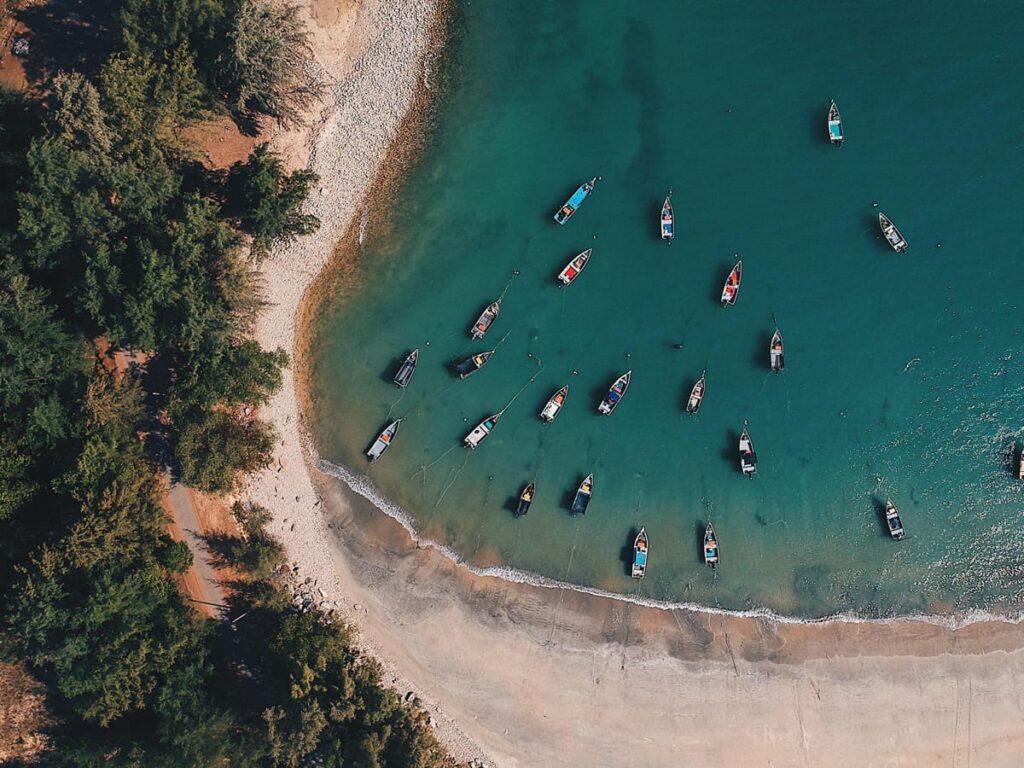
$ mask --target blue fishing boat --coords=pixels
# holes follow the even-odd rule
[[[832,144],[837,147],[842,145],[844,138],[841,116],[834,100],[832,100],[829,107],[827,124],[829,139]]]
[[[553,217],[558,224],[563,225],[572,217],[582,203],[589,195],[593,190],[595,185],[602,177],[597,176],[592,178],[587,182],[580,186],[573,194],[554,215]]]
[[[610,415],[619,403],[626,392],[630,383],[632,371],[630,370],[623,374],[615,380],[609,389],[606,395],[598,406],[598,412],[602,415]]]
[[[646,529],[642,527],[636,537],[634,543],[634,556],[631,573],[632,578],[638,579],[644,577],[647,563],[648,547],[648,538],[646,533]]]
[[[594,475],[591,472],[582,482],[578,488],[573,500],[571,507],[571,513],[574,515],[581,514],[585,514],[591,499],[593,490]]]

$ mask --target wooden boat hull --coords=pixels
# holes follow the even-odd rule
[[[702,372],[702,375],[694,385],[692,389],[685,408],[686,412],[690,414],[696,414],[700,408],[704,397],[706,384],[706,372]]]
[[[576,515],[581,515],[586,513],[589,504],[591,500],[593,488],[593,475],[591,474],[580,485],[574,497],[571,507],[571,514]]]
[[[548,401],[540,413],[540,417],[545,421],[550,422],[556,418],[563,406],[569,390],[568,384],[557,391]]]
[[[713,527],[709,521],[704,536],[703,553],[704,561],[706,565],[714,567],[719,563],[719,548]]]
[[[891,500],[886,500],[886,524],[891,537],[895,540],[902,540],[907,536],[896,506]]]
[[[742,260],[737,262],[731,271],[724,284],[721,296],[721,302],[723,306],[730,306],[735,305],[740,291],[742,275]]]
[[[661,239],[671,244],[674,238],[674,215],[671,203],[671,196],[669,195],[665,200],[663,204],[660,221],[660,233]]]
[[[494,414],[483,421],[467,434],[464,439],[464,444],[469,448],[474,449],[480,445],[490,434],[500,419],[500,414]]]
[[[908,244],[900,231],[886,215],[880,212],[879,215],[879,224],[884,237],[890,246],[895,252],[900,253],[904,252],[908,249]]]
[[[488,361],[495,352],[491,351],[474,355],[455,365],[455,370],[460,379],[464,379],[481,369]]]
[[[530,483],[522,491],[519,498],[516,511],[516,517],[526,516],[532,503],[535,491],[535,483]]]
[[[403,388],[409,385],[418,364],[419,350],[418,348],[412,351],[402,362],[393,380],[396,385]]]
[[[387,426],[378,436],[367,451],[366,454],[370,462],[378,460],[391,445],[399,430],[401,419],[398,419]]]
[[[553,216],[554,220],[560,225],[564,225],[576,212],[585,200],[591,193],[600,177],[593,177],[591,180],[581,185],[559,209]]]
[[[626,393],[630,384],[632,371],[627,371],[614,382],[598,407],[598,412],[602,415],[610,415],[617,407]]]
[[[637,535],[634,542],[634,554],[631,572],[632,578],[637,579],[643,578],[646,572],[648,553],[648,539],[646,530],[643,526]]]
[[[470,337],[476,340],[482,339],[493,324],[500,312],[501,303],[500,299],[490,304],[484,310],[470,329]]]
[[[588,249],[575,256],[562,270],[557,277],[558,282],[563,286],[571,285],[587,266],[593,249]]]

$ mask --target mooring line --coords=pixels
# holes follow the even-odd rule
[[[446,494],[458,478],[458,477],[461,472],[468,464],[469,457],[468,452],[461,466],[455,470],[454,475],[442,491],[434,506],[434,510],[438,507]]]
[[[422,472],[424,475],[424,484],[426,471],[431,468],[446,457],[451,452],[459,446],[457,444],[450,447],[437,458],[429,464],[421,466],[414,474],[409,477],[410,482],[419,474]],[[426,449],[424,449],[424,454],[426,454]]]

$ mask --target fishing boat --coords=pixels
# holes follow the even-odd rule
[[[487,438],[498,422],[501,416],[501,412],[490,416],[477,425],[474,429],[469,432],[464,439],[464,444],[470,448],[474,449]]]
[[[703,555],[705,564],[714,567],[719,563],[719,548],[714,529],[710,519],[705,529],[703,547]]]
[[[532,503],[535,491],[535,483],[529,482],[523,489],[520,495],[516,511],[517,517],[526,515]]]
[[[386,427],[378,436],[366,453],[368,459],[372,462],[380,458],[383,454],[390,446],[399,430],[401,419],[397,419]]]
[[[420,350],[416,348],[409,355],[405,357],[398,370],[394,378],[394,383],[400,387],[406,387],[410,382],[417,367]]]
[[[578,209],[582,203],[590,194],[601,177],[591,177],[591,179],[579,187],[554,215],[554,219],[558,224],[563,225],[571,218]]]
[[[885,507],[886,524],[891,537],[895,540],[903,540],[906,535],[896,506],[891,499],[887,499]]]
[[[1022,450],[1019,457],[1018,466],[1018,478],[1024,481],[1024,450]]]
[[[648,547],[648,539],[645,527],[642,526],[634,541],[634,554],[631,572],[632,578],[639,579],[644,577],[647,563]]]
[[[458,374],[460,379],[464,379],[482,368],[493,355],[495,350],[488,351],[476,354],[456,364],[455,369]]]
[[[586,266],[592,253],[592,248],[582,252],[575,257],[562,269],[557,278],[561,285],[568,286],[576,279]]]
[[[563,406],[569,390],[569,385],[565,385],[553,394],[549,399],[540,413],[540,417],[544,420],[549,422],[554,420]]]
[[[833,98],[829,106],[827,124],[829,140],[834,146],[838,147],[842,145],[844,139],[842,123],[840,113]]]
[[[898,229],[888,217],[883,213],[879,212],[879,223],[883,234],[890,245],[896,253],[901,253],[907,250],[908,244]]]
[[[482,339],[498,316],[500,311],[501,303],[501,299],[498,299],[487,306],[470,329],[470,334],[473,339]]]
[[[700,377],[693,386],[685,408],[686,412],[692,414],[696,414],[701,406],[704,397],[706,384],[706,369],[703,369]]]
[[[674,218],[670,192],[664,201],[661,212],[660,223],[660,233],[661,239],[666,241],[671,244],[674,238]]]
[[[748,477],[753,477],[757,472],[757,457],[745,421],[744,427],[739,440],[740,468],[744,475]]]
[[[741,283],[742,271],[742,259],[735,264],[724,284],[721,296],[721,302],[723,306],[734,305],[738,297]]]
[[[780,330],[776,328],[770,342],[770,360],[771,370],[776,373],[783,371],[785,366],[784,355],[784,348],[783,339]]]
[[[592,496],[594,476],[590,473],[582,482],[579,486],[574,497],[571,508],[572,515],[585,514]]]
[[[598,407],[598,412],[603,415],[608,415],[612,413],[626,393],[631,380],[632,371],[630,370],[618,377],[612,385]]]

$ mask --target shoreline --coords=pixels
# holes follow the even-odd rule
[[[1018,702],[1015,673],[1024,670],[1024,629],[1019,620],[980,619],[955,626],[916,618],[803,620],[693,606],[642,605],[623,595],[590,593],[575,585],[518,583],[466,566],[433,541],[418,541],[410,522],[379,508],[318,468],[304,420],[316,395],[309,379],[311,330],[322,302],[358,257],[362,235],[383,226],[388,200],[421,146],[432,93],[424,83],[441,48],[447,9],[442,1],[413,0],[397,12],[375,0],[342,9],[340,44],[318,29],[313,46],[332,85],[314,129],[281,138],[294,158],[305,153],[322,179],[307,205],[322,219],[322,230],[273,255],[263,266],[269,307],[258,323],[257,337],[265,347],[283,346],[292,356],[292,370],[264,413],[279,431],[273,467],[253,477],[244,494],[274,512],[269,531],[283,542],[293,570],[354,625],[362,648],[384,665],[384,683],[422,699],[440,739],[458,760],[488,758],[500,766],[623,764],[628,761],[715,760],[719,765],[874,764],[927,765],[970,757],[984,746],[989,765],[1013,765],[1024,748],[1024,705]],[[864,733],[882,733],[889,708],[898,708],[911,733],[886,738],[892,752],[879,753]],[[983,722],[970,725],[972,708],[981,706]]]

